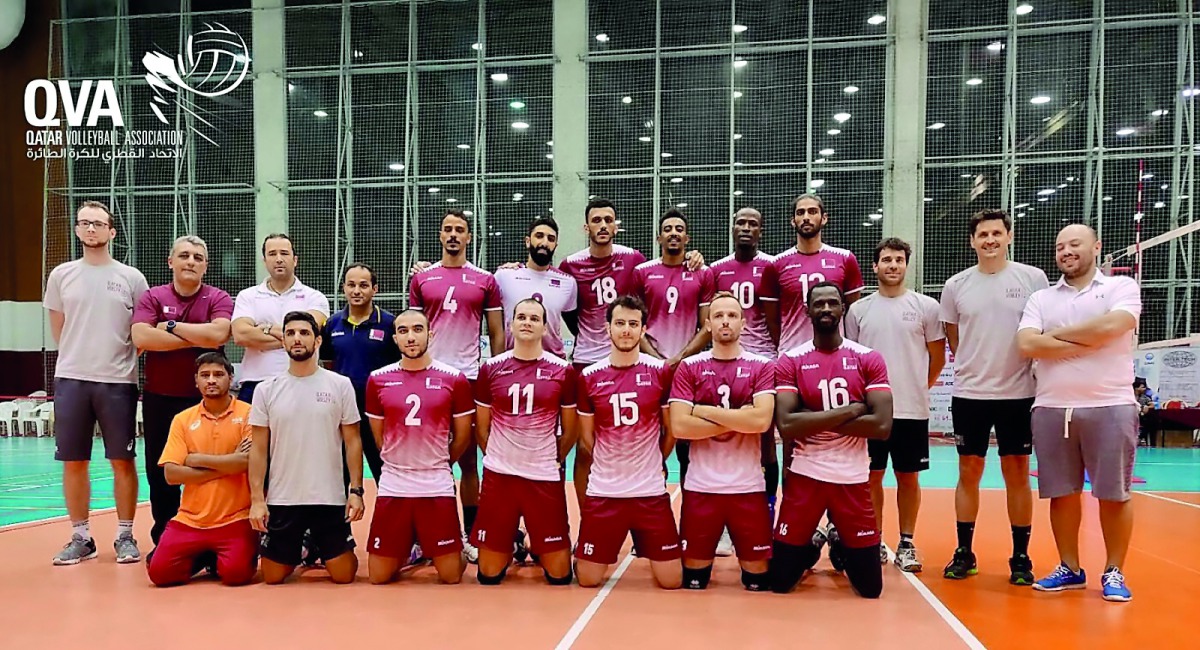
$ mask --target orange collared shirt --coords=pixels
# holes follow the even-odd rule
[[[235,453],[241,440],[252,435],[249,420],[251,405],[235,398],[223,414],[215,417],[205,409],[202,403],[181,412],[174,417],[164,450],[158,462],[160,466],[171,463],[183,466],[189,453],[220,455]],[[248,518],[251,499],[247,473],[241,473],[222,477],[198,484],[184,485],[178,514],[172,519],[193,528],[202,529],[216,528]]]

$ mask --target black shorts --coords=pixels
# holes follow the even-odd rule
[[[328,561],[354,549],[355,545],[350,525],[346,520],[346,506],[322,505],[270,505],[268,509],[267,533],[262,536],[261,553],[263,558],[288,566],[296,566],[300,564],[305,531],[311,531],[312,539],[321,560]]]
[[[136,384],[87,381],[63,378],[55,378],[54,412],[55,422],[54,428],[56,444],[55,459],[61,461],[87,461],[91,459],[95,425],[99,423],[103,438],[106,458],[112,460],[133,460],[136,456],[136,417],[138,398],[138,388]]]
[[[951,406],[953,427],[959,456],[986,457],[992,429],[995,428],[999,456],[1029,456],[1032,452],[1031,414],[1034,398],[983,400],[953,397]]]
[[[870,457],[870,471],[887,470],[889,454],[892,460],[893,470],[900,473],[915,473],[929,469],[929,420],[894,419],[890,435],[887,440],[868,439],[868,446]]]

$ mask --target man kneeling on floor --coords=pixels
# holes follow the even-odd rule
[[[247,473],[251,436],[249,420],[251,405],[236,399],[230,393],[233,365],[220,352],[207,352],[196,359],[195,382],[203,398],[201,403],[174,416],[163,452],[158,462],[163,467],[167,483],[184,486],[178,513],[168,524],[148,565],[149,578],[157,587],[188,583],[201,556],[216,556],[216,573],[224,584],[232,586],[249,583],[256,573],[258,536],[248,521],[251,501]]]

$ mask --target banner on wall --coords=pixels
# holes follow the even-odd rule
[[[947,345],[946,356],[946,363],[934,386],[930,390],[930,431],[938,433],[949,433],[953,431],[951,411],[951,405],[954,382],[954,356]]]
[[[1170,400],[1180,400],[1189,406],[1200,406],[1200,347],[1193,346],[1184,348],[1145,350],[1139,351],[1135,357],[1135,372],[1138,377],[1145,378],[1148,385],[1158,397],[1160,406]]]

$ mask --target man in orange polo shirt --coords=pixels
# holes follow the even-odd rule
[[[251,500],[247,472],[251,435],[249,420],[251,405],[236,399],[230,393],[233,365],[220,352],[208,352],[197,358],[195,379],[203,402],[174,416],[164,451],[159,460],[168,483],[184,486],[178,513],[167,526],[148,566],[149,579],[158,587],[187,583],[192,575],[197,558],[203,554],[215,554],[217,573],[224,584],[231,586],[248,584],[256,574],[258,536],[248,521]]]

